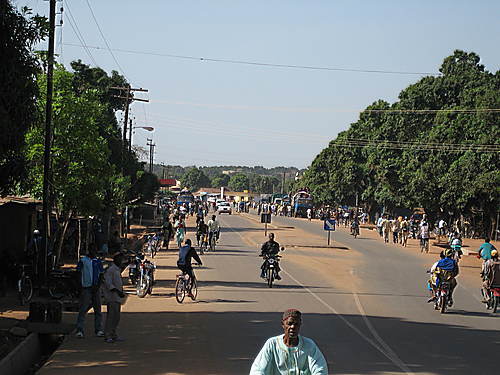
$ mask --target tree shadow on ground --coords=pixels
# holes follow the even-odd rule
[[[90,374],[95,375],[117,373],[124,375],[137,373],[155,375],[168,373],[202,375],[212,374],[223,375],[248,374],[252,362],[267,338],[281,333],[280,323],[281,313],[237,312],[156,312],[152,313],[122,313],[119,332],[129,339],[125,342],[109,345],[100,340],[78,340],[70,336],[49,362],[51,372],[41,371],[40,375],[66,374],[71,367],[71,375]],[[465,375],[478,374],[489,375],[498,373],[497,360],[499,337],[499,330],[483,330],[449,324],[415,322],[392,317],[364,316],[360,315],[304,314],[301,334],[314,339],[327,359],[330,373],[355,374],[407,373],[408,369],[415,374]],[[381,343],[374,339],[366,325],[367,318],[385,342]],[[388,352],[385,343],[397,354],[401,362]],[[185,353],[196,353],[187,357]]]

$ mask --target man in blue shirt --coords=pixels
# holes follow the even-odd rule
[[[81,288],[79,313],[77,319],[77,331],[76,335],[79,339],[84,337],[84,325],[86,314],[92,306],[94,313],[94,323],[95,333],[97,337],[103,337],[104,333],[102,329],[101,297],[99,290],[103,268],[102,261],[96,258],[96,252],[94,248],[90,248],[88,254],[81,259],[76,267],[79,272]]]
[[[453,292],[457,285],[456,277],[459,273],[459,269],[457,261],[453,259],[454,251],[451,249],[446,249],[444,252],[444,258],[440,260],[437,264],[436,271],[439,275],[440,282],[446,281],[450,283],[450,292],[448,304],[450,308],[453,304]]]
[[[490,240],[487,236],[484,243],[479,247],[478,254],[478,256],[482,258],[484,262],[490,259],[491,259],[491,251],[497,249],[490,242]]]

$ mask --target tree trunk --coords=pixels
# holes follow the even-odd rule
[[[61,234],[59,238],[57,249],[56,258],[56,264],[60,263],[62,249],[64,242],[67,230],[69,226],[72,216],[72,211],[70,211],[66,217],[62,225],[62,229]]]
[[[80,258],[81,248],[82,239],[81,232],[81,219],[78,219],[78,237],[77,254],[77,260],[78,262]]]

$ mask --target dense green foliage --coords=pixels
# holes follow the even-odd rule
[[[500,202],[500,152],[480,152],[481,145],[500,145],[500,113],[482,109],[500,109],[500,72],[492,73],[485,70],[477,54],[455,51],[453,55],[446,58],[440,69],[441,75],[436,77],[425,77],[401,91],[398,102],[391,104],[380,100],[370,105],[346,131],[340,133],[315,159],[304,175],[301,184],[310,188],[317,202],[354,205],[357,194],[361,203],[372,212],[382,206],[389,210],[399,207],[413,208],[422,206],[431,216],[467,214],[475,210],[482,210],[490,220],[491,231]],[[447,144],[473,146],[468,150],[452,152]],[[359,140],[368,140],[368,145],[360,145]]]
[[[228,186],[232,191],[236,191],[240,192],[244,190],[248,190],[249,188],[249,179],[245,174],[241,173],[238,173],[231,176],[229,181]]]
[[[19,13],[9,1],[0,1],[0,41],[1,51],[0,76],[0,195],[5,195],[12,192],[23,177],[25,172],[25,157],[23,150],[25,133],[36,119],[37,111],[35,110],[38,91],[34,79],[39,69],[37,58],[31,52],[34,45],[42,39],[47,33],[46,18],[38,16],[31,16],[30,9],[23,8],[23,14]]]
[[[201,182],[192,181],[194,175],[190,175],[189,179],[194,186],[218,188],[222,186],[231,188],[233,190],[229,184],[230,178],[235,175],[242,175],[246,176],[246,180],[232,187],[243,187],[257,193],[272,193],[277,191],[281,191],[281,187],[283,178],[283,173],[285,173],[285,191],[287,191],[295,175],[299,170],[293,167],[277,167],[268,169],[260,166],[252,167],[230,166],[214,166],[212,167],[198,167],[201,172],[211,180],[207,183],[206,179]],[[195,167],[186,167],[167,165],[155,165],[153,169],[158,176],[163,176],[165,174],[169,177],[181,180],[182,186],[189,186],[189,184],[182,182],[186,180],[186,175],[193,169],[198,169]],[[197,177],[199,172],[193,172]]]
[[[192,191],[196,191],[202,187],[210,187],[211,185],[210,179],[200,170],[202,169],[195,168],[191,168],[181,179],[181,186],[189,189]]]

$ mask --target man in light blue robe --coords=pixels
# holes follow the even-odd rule
[[[250,375],[328,375],[328,370],[327,363],[322,353],[314,341],[306,337],[298,335],[302,321],[300,311],[294,309],[290,309],[284,312],[282,319],[283,335],[276,336],[268,339],[254,361],[250,371]]]

